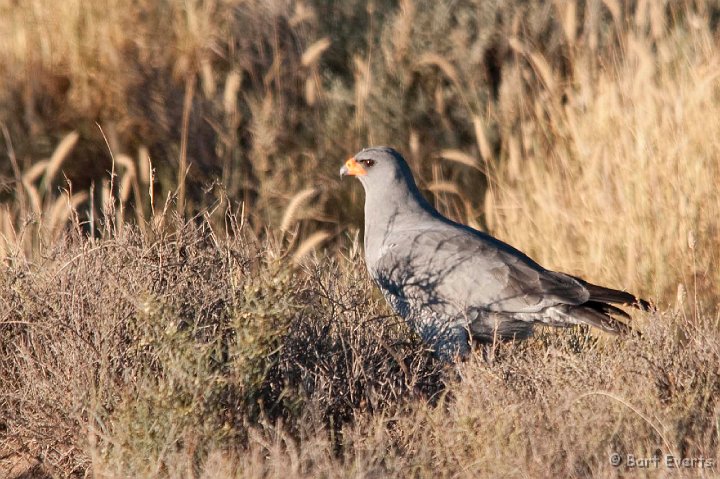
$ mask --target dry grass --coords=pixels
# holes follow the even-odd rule
[[[579,81],[565,87],[566,103],[561,109],[548,108],[543,133],[532,132],[539,126],[522,122],[518,140],[522,145],[523,167],[515,168],[509,163],[501,164],[493,202],[497,216],[493,221],[500,235],[528,250],[536,258],[559,269],[594,272],[599,279],[663,299],[666,305],[680,284],[698,284],[710,306],[718,303],[718,242],[720,198],[715,187],[720,176],[717,159],[720,154],[720,111],[718,83],[720,61],[715,40],[704,30],[690,35],[681,31],[655,42],[629,35],[623,58],[597,74],[593,81]],[[542,140],[556,139],[549,150],[543,146]],[[539,242],[532,239],[554,237],[560,240]],[[535,109],[548,107],[536,102]],[[689,245],[688,236],[696,239]],[[588,59],[578,58],[580,65]]]
[[[511,476],[613,476],[622,471],[607,462],[611,452],[649,457],[657,453],[716,459],[720,384],[719,322],[688,299],[644,319],[643,336],[606,342],[580,329],[544,334],[524,343],[500,345],[479,351],[470,361],[455,368],[438,365],[372,290],[355,244],[348,256],[324,257],[292,268],[285,260],[289,252],[255,239],[228,214],[228,232],[218,237],[206,221],[197,226],[166,218],[164,228],[143,233],[127,228],[113,238],[89,244],[79,229],[34,262],[22,256],[6,257],[0,275],[8,286],[0,294],[3,306],[0,394],[4,475],[16,464],[52,477],[91,474],[97,477],[237,477],[275,475],[309,477],[342,475],[375,476],[484,475],[490,473]]]
[[[712,2],[511,2],[403,0],[399,4],[351,2],[66,2],[63,9],[48,1],[0,2],[0,128],[0,236],[0,448],[0,476],[101,477],[429,477],[614,477],[628,473],[716,476],[720,427],[720,284],[718,249],[720,242],[720,61],[716,4]],[[339,164],[362,145],[385,143],[404,152],[423,188],[443,212],[513,243],[547,266],[640,293],[659,304],[659,312],[634,317],[643,337],[606,340],[582,330],[546,332],[528,342],[490,347],[456,368],[438,365],[380,299],[363,269],[358,240],[363,198],[358,185],[336,180]],[[614,468],[607,459],[613,453],[649,458],[656,454],[714,460],[714,468]]]

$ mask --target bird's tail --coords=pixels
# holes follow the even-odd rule
[[[579,282],[587,289],[590,294],[590,302],[618,304],[631,306],[646,311],[651,311],[655,310],[654,305],[648,301],[637,297],[627,292],[604,287],[592,284],[585,281],[580,278],[573,276],[573,278]],[[606,304],[614,309],[616,314],[619,309]]]
[[[646,311],[651,311],[656,308],[648,301],[637,297],[627,292],[604,287],[589,283],[579,278],[573,277],[587,289],[590,294],[590,299],[586,302],[573,308],[572,312],[575,317],[588,324],[610,333],[618,334],[629,333],[634,330],[623,320],[630,320],[630,315],[612,304],[628,305]]]
[[[625,334],[631,332],[632,328],[625,322],[619,319],[628,320],[630,317],[626,312],[616,307],[606,303],[591,300],[580,305],[573,306],[570,313],[574,319],[612,334]]]

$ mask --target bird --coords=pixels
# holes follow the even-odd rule
[[[367,147],[346,161],[340,169],[340,177],[353,176],[359,180],[365,191],[364,214],[364,258],[368,272],[395,313],[402,317],[437,357],[449,361],[467,359],[474,343],[492,343],[499,340],[519,340],[529,338],[537,325],[564,327],[586,324],[612,334],[626,333],[632,330],[626,322],[631,316],[617,305],[652,310],[652,304],[627,292],[596,285],[572,275],[546,269],[518,249],[486,233],[449,219],[436,210],[421,194],[408,164],[398,151],[388,146]]]

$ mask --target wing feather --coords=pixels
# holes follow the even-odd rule
[[[492,237],[468,228],[443,224],[442,228],[395,231],[388,239],[386,247],[375,264],[369,266],[374,278],[393,278],[392,283],[398,285],[411,284],[414,288],[427,289],[427,294],[435,295],[459,308],[474,307],[483,307],[490,311],[510,313],[533,313],[559,304],[578,305],[590,300],[590,294],[582,283],[567,275],[547,270],[516,249]]]

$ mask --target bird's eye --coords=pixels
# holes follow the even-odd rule
[[[363,160],[359,160],[359,162],[363,165],[367,167],[371,167],[375,164],[375,160],[365,159]]]

